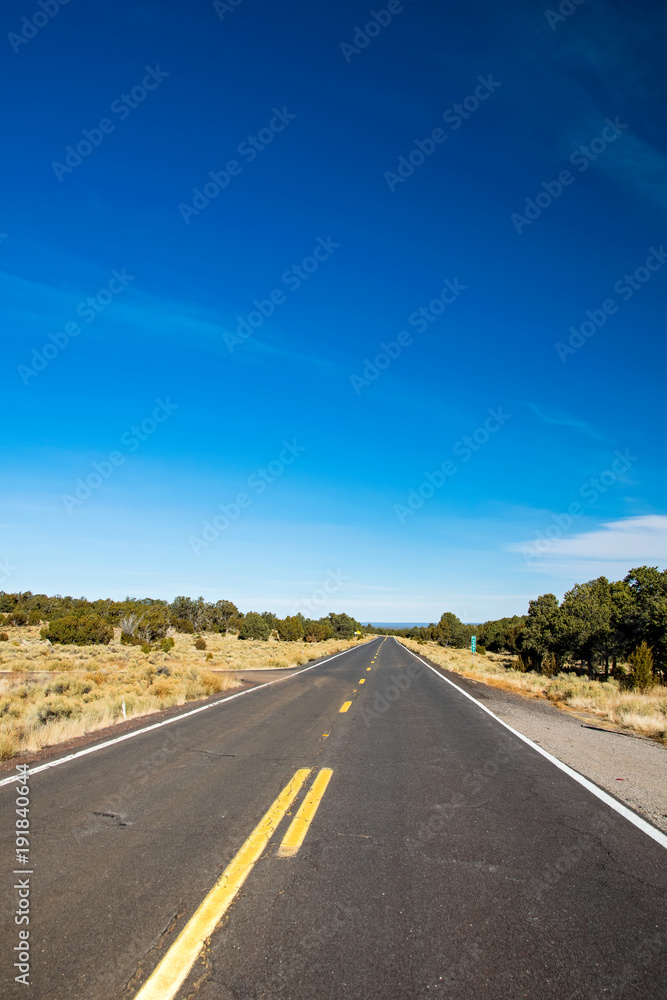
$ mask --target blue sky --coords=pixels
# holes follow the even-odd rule
[[[665,249],[664,9],[657,5],[586,1],[560,20],[529,3],[449,5],[424,0],[373,8],[344,0],[336,5],[241,3],[124,2],[107,7],[8,0],[2,12],[5,137],[0,285],[4,305],[2,479],[0,588],[105,596],[186,594],[235,600],[242,609],[319,612],[343,608],[365,620],[432,620],[447,608],[472,621],[525,611],[528,599],[604,573],[616,579],[637,563],[667,565],[663,412]]]

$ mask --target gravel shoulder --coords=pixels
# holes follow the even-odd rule
[[[544,700],[525,697],[470,679],[432,663],[434,667],[481,702],[502,720],[628,806],[663,832],[667,833],[667,748],[645,738],[601,728],[597,717],[562,711]]]

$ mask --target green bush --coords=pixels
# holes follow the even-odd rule
[[[555,655],[551,652],[547,652],[542,659],[541,670],[542,674],[548,677],[552,677],[557,675],[559,671],[558,664]]]
[[[194,645],[197,650],[206,650],[206,642],[203,638],[199,637],[195,641]]]
[[[360,623],[345,613],[330,613],[327,620],[332,630],[333,637],[339,639],[350,639],[354,638],[356,631],[363,631]]]
[[[160,648],[163,652],[168,653],[173,649],[175,645],[175,641],[173,637],[166,637],[162,639],[160,644]]]
[[[113,627],[98,615],[88,615],[79,617],[72,615],[66,615],[51,622],[41,633],[42,637],[48,639],[54,643],[83,645],[94,644],[108,644],[113,637]]]
[[[622,678],[621,685],[626,688],[642,692],[650,689],[654,683],[652,650],[644,640],[628,658],[630,668],[629,673]]]
[[[512,662],[512,667],[519,672],[528,672],[531,668],[531,663],[527,654],[523,652],[519,652],[515,661]]]
[[[314,642],[323,641],[333,637],[333,629],[330,622],[326,621],[316,621],[307,619],[304,623],[304,633],[306,642]]]
[[[0,632],[0,641],[8,641],[9,637],[7,633],[3,631],[4,632]]]
[[[165,636],[169,626],[169,617],[165,608],[160,605],[155,605],[123,617],[120,621],[121,631],[121,642],[125,644],[140,645],[153,643]]]
[[[28,619],[28,625],[32,626],[40,624],[42,620],[42,616],[40,610],[33,610],[29,612]]]
[[[271,627],[267,621],[261,615],[254,612],[249,612],[242,621],[240,625],[238,639],[256,639],[265,641],[269,639]]]
[[[172,618],[172,624],[178,631],[191,634],[195,632],[194,626],[189,619],[181,618]]]
[[[28,615],[22,611],[18,610],[7,616],[6,624],[11,624],[15,626],[25,626],[28,622]]]
[[[121,644],[126,645],[143,645],[143,640],[139,636],[130,634],[125,632],[121,632],[120,640]]]
[[[151,651],[151,644],[146,642],[141,644],[141,651],[145,654],[149,654]]]
[[[279,638],[284,641],[298,641],[304,638],[304,630],[302,620],[297,616],[289,616],[284,619],[278,619],[275,626],[278,632]]]
[[[481,655],[485,655],[486,653],[486,647],[483,645],[477,645],[476,648],[476,652],[480,654]]]

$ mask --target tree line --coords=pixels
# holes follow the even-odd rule
[[[474,624],[462,622],[453,612],[445,612],[436,624],[399,630],[363,625],[346,613],[331,614],[314,621],[299,614],[282,618],[268,611],[242,613],[232,601],[207,602],[203,598],[177,597],[170,603],[161,599],[127,597],[124,601],[95,600],[39,594],[0,592],[0,625],[43,625],[42,635],[54,642],[109,643],[115,626],[121,628],[121,642],[146,646],[164,640],[170,629],[199,636],[205,631],[236,635],[241,639],[319,642],[329,638],[350,639],[356,634],[392,634],[458,648],[469,648],[471,636],[476,634],[478,650],[512,654],[512,667],[552,675],[564,670],[584,673],[593,678],[628,677],[628,671],[620,665],[630,663],[632,673],[641,659],[644,677],[667,682],[667,570],[644,566],[630,570],[623,580],[610,582],[605,576],[574,586],[560,602],[551,592],[530,601],[527,614]]]
[[[107,643],[112,640],[114,627],[121,628],[121,643],[146,646],[164,640],[169,630],[200,636],[204,631],[235,635],[242,640],[270,640],[318,642],[328,639],[348,639],[365,634],[361,624],[346,613],[332,613],[317,620],[306,618],[301,614],[281,618],[269,611],[241,613],[234,603],[228,600],[207,603],[204,598],[176,597],[171,603],[160,599],[127,597],[123,602],[106,599],[90,601],[85,598],[51,596],[29,592],[9,593],[0,591],[0,625],[22,626],[43,625],[41,636],[55,642],[84,644]],[[7,638],[7,633],[0,632],[0,637]]]
[[[567,592],[561,602],[550,592],[530,601],[527,615],[508,617],[477,624],[464,624],[451,612],[445,612],[437,624],[400,630],[374,629],[377,633],[401,635],[408,638],[436,641],[442,645],[457,648],[469,648],[471,636],[476,634],[479,652],[490,651],[515,655],[512,667],[554,675],[562,671],[573,671],[604,680],[612,675],[624,680],[629,676],[642,676],[645,680],[632,686],[649,686],[647,678],[664,683],[667,679],[667,570],[644,566],[630,570],[623,580],[610,582],[605,576],[575,586]],[[629,672],[620,666],[625,663],[631,664]]]

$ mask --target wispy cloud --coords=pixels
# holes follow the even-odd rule
[[[662,135],[656,125],[661,119],[659,102],[662,91],[654,74],[667,22],[667,10],[659,5],[639,9],[621,0],[604,0],[594,5],[589,2],[574,13],[570,28],[552,32],[544,22],[542,31],[523,50],[524,57],[544,93],[535,106],[536,126],[543,129],[543,102],[549,94],[558,104],[566,100],[569,109],[567,128],[556,126],[552,136],[557,152],[564,160],[579,146],[590,142],[604,125],[605,118],[619,115],[628,128],[622,138],[591,164],[591,170],[603,172],[621,187],[663,208],[667,207],[667,155],[662,148]]]
[[[580,432],[597,441],[608,443],[606,437],[594,427],[588,423],[577,418],[562,414],[545,414],[535,403],[528,403],[528,408],[544,423],[548,425],[570,428]]]
[[[224,341],[224,334],[234,329],[237,324],[233,306],[228,303],[202,305],[165,296],[137,287],[131,287],[125,299],[115,302],[112,310],[86,331],[89,336],[106,336],[109,323],[118,331],[118,338],[132,338],[139,332],[143,340],[150,338],[177,343],[182,342],[219,353],[224,364],[232,364],[232,357]],[[0,271],[0,289],[6,304],[6,312],[28,343],[37,342],[58,324],[77,319],[76,308],[85,299],[108,281],[108,273],[88,268],[78,274],[76,283],[67,286],[26,279],[18,275]],[[267,322],[266,328],[237,347],[234,352],[233,363],[271,363],[278,361],[345,376],[347,370],[342,357],[336,357],[333,351],[323,354],[319,342],[317,350],[313,349],[316,342],[272,322]]]
[[[569,536],[550,540],[542,556],[537,551],[532,558],[530,568],[538,572],[548,571],[559,576],[580,580],[601,575],[617,577],[622,576],[631,568],[643,564],[667,566],[667,515],[650,514],[621,519],[603,523],[594,529]],[[510,546],[513,551],[521,551],[525,548],[536,549],[533,540]]]

